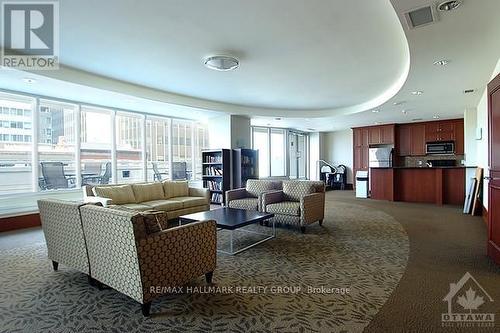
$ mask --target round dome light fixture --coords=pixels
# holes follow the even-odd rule
[[[448,1],[445,1],[438,5],[438,10],[441,11],[449,11],[457,9],[461,4],[462,2],[458,0],[452,0]]]
[[[205,59],[204,64],[207,68],[214,70],[221,71],[228,71],[233,70],[239,67],[239,60],[234,57],[228,56],[217,55],[215,56],[211,56]]]

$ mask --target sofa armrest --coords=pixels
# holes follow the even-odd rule
[[[100,203],[103,207],[107,207],[113,204],[112,200],[109,198],[100,197],[94,196],[90,196],[88,197],[84,197],[83,201],[85,202],[83,203]]]
[[[325,201],[325,193],[314,193],[303,196],[300,200],[301,220],[301,225],[305,225],[310,224],[314,222],[319,221],[324,219]]]
[[[137,240],[137,248],[145,303],[161,295],[161,290],[158,294],[158,289],[168,289],[164,287],[182,286],[194,278],[215,270],[216,266],[217,234],[215,221],[211,220],[191,223],[162,231],[158,233],[148,235],[144,238]]]
[[[206,200],[208,205],[210,202],[210,193],[208,189],[204,188],[197,188],[189,187],[189,196],[192,197],[204,197]]]
[[[226,204],[228,205],[230,201],[234,200],[241,199],[248,197],[248,194],[245,188],[238,188],[240,189],[235,189],[226,191]]]
[[[262,203],[263,207],[262,208],[265,213],[267,205],[280,202],[283,201],[283,192],[282,190],[278,190],[276,191],[272,191],[266,192],[262,194]]]

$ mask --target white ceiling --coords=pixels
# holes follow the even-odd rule
[[[196,119],[216,114],[205,110],[249,115],[255,124],[327,131],[380,122],[406,122],[416,118],[429,119],[436,114],[443,118],[462,117],[464,108],[476,106],[500,53],[500,21],[495,17],[500,10],[500,0],[465,1],[458,10],[442,14],[437,23],[410,31],[400,20],[404,11],[429,2],[418,0],[317,0],[313,2],[305,0],[260,0],[168,1],[152,0],[140,2],[131,0],[83,1],[61,1],[61,63],[65,66],[59,71],[38,71],[28,75],[37,77],[37,84],[27,85],[20,80],[26,73],[9,70],[0,70],[0,88],[23,91],[134,110],[146,107],[144,111]],[[233,72],[214,72],[203,67],[203,57],[219,53],[236,55],[242,66]],[[452,60],[446,67],[436,67],[431,63],[442,58]],[[476,94],[464,95],[462,91],[470,88],[477,89]],[[422,96],[410,95],[412,90],[423,90]],[[375,114],[369,110],[379,106],[381,111]],[[392,104],[398,101],[406,101],[401,107]],[[403,108],[408,109],[407,116],[400,113]]]

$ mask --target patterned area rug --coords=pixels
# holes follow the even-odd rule
[[[277,332],[361,332],[385,302],[398,283],[405,269],[409,251],[408,237],[400,224],[387,214],[347,203],[327,202],[327,218],[321,228],[318,224],[310,226],[305,235],[292,228],[278,227],[278,237],[235,256],[219,255],[212,288],[208,289],[202,276],[183,289],[181,293],[168,295],[154,301],[150,318],[143,318],[138,303],[111,289],[101,291],[87,284],[87,276],[62,266],[57,273],[53,271],[47,258],[44,244],[4,251],[0,256],[1,271],[0,276],[0,332],[7,332],[168,332]]]

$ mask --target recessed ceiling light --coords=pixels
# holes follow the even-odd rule
[[[396,101],[398,102],[394,102],[393,105],[397,106],[407,103],[404,101]]]
[[[405,109],[404,108],[401,112],[404,114],[407,114],[409,112]]]
[[[279,121],[283,118],[280,117],[276,117],[275,120]]]
[[[228,71],[233,70],[239,67],[239,60],[233,57],[229,56],[222,56],[218,55],[216,56],[212,56],[205,59],[204,64],[207,68],[219,71]]]
[[[449,64],[450,61],[445,59],[440,60],[436,61],[432,64],[442,66],[447,66],[445,65]]]
[[[414,95],[422,95],[423,93],[423,91],[412,91],[411,94]]]
[[[313,128],[307,128],[308,131],[315,131],[315,129]]]
[[[435,115],[434,114],[433,119],[439,119],[440,118],[439,115]]]
[[[271,124],[269,123],[267,123],[266,126],[271,126]]]
[[[378,109],[373,109],[372,112],[374,113],[378,113],[381,111]]]
[[[36,83],[36,80],[32,78],[23,78],[23,81],[26,83],[31,84]]]
[[[376,125],[382,124],[378,121],[374,122],[375,126]]]
[[[461,1],[459,0],[451,0],[443,2],[437,6],[438,10],[443,11],[449,11],[457,9],[461,4]]]

